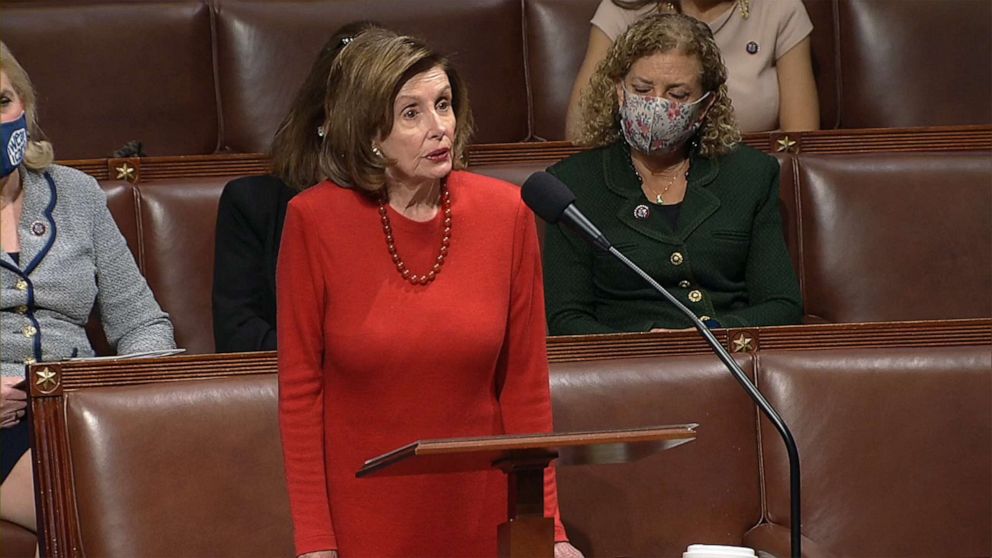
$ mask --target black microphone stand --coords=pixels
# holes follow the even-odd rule
[[[801,490],[799,457],[797,447],[793,437],[787,426],[772,406],[763,396],[708,328],[684,305],[638,266],[611,245],[606,249],[628,267],[644,279],[656,290],[691,320],[694,326],[764,414],[773,424],[783,439],[788,455],[790,475],[790,501],[791,519],[790,526],[791,558],[801,558],[801,505],[800,494]]]

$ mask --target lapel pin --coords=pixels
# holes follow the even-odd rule
[[[33,235],[38,236],[42,236],[46,233],[47,229],[46,224],[40,221],[35,221],[30,225],[30,229]]]
[[[759,45],[756,41],[751,41],[746,44],[746,52],[753,55],[758,53],[760,49]]]
[[[644,220],[650,217],[651,212],[649,206],[642,204],[636,206],[633,213],[635,218],[640,220]]]

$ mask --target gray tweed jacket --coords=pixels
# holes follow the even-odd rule
[[[23,210],[18,229],[20,244],[19,264],[6,253],[0,254],[0,358],[3,376],[23,376],[25,363],[58,360],[73,356],[86,357],[94,354],[84,328],[94,304],[98,309],[107,338],[119,355],[175,347],[173,329],[167,314],[162,311],[137,266],[107,207],[105,196],[94,178],[72,168],[53,165],[40,174],[21,167],[23,190]]]

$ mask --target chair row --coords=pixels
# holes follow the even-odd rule
[[[851,322],[992,317],[992,249],[992,159],[987,151],[915,152],[911,153],[833,154],[775,154],[782,166],[781,197],[786,239],[802,288],[808,322]],[[224,185],[232,176],[164,178],[135,184],[119,180],[101,180],[112,212],[156,297],[175,323],[177,343],[195,354],[213,352],[211,298],[217,204]],[[478,165],[469,169],[520,184],[532,172],[542,170],[547,163],[527,162]]]
[[[291,556],[291,525],[279,443],[274,352],[130,361],[39,364],[30,367],[34,426],[43,531],[49,556]],[[798,343],[800,350],[766,349],[736,355],[737,361],[787,422],[798,445],[802,468],[802,527],[804,556],[988,556],[992,550],[992,359],[992,318],[979,320],[904,324],[790,326],[755,330],[758,336]],[[788,465],[782,442],[716,357],[692,349],[639,359],[626,356],[637,345],[665,353],[683,334],[624,334],[551,341],[551,385],[556,431],[565,432],[700,423],[696,441],[628,464],[560,467],[559,496],[563,520],[575,545],[591,556],[677,556],[691,543],[744,544],[782,557],[789,553]],[[557,344],[576,350],[569,356],[555,350]],[[845,334],[850,341],[825,348]]]
[[[60,0],[49,2],[3,2],[0,33],[31,75],[40,94],[41,123],[54,142],[59,159],[107,157],[131,139],[141,141],[150,156],[264,151],[319,48],[337,27],[355,19],[374,20],[398,30],[423,37],[442,52],[449,53],[467,81],[475,110],[478,142],[491,143],[563,138],[565,106],[588,39],[589,21],[600,0],[423,0],[411,3],[382,0],[292,0],[273,2],[258,0],[178,0],[167,2],[122,2],[106,0]],[[813,22],[812,49],[823,128],[898,127],[992,123],[992,4],[984,0],[803,0]]]

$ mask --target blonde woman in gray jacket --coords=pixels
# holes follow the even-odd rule
[[[173,329],[167,314],[162,311],[149,289],[107,207],[106,200],[95,179],[74,169],[53,164],[53,146],[44,140],[36,121],[35,96],[28,76],[4,44],[0,43],[0,112],[2,128],[0,184],[0,277],[0,427],[2,474],[0,489],[0,517],[35,531],[34,497],[26,416],[25,364],[94,355],[84,328],[92,309],[97,306],[108,341],[122,354],[175,348]]]

